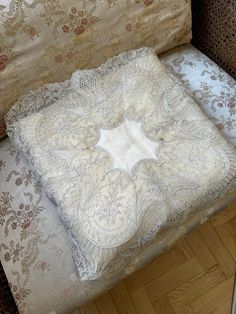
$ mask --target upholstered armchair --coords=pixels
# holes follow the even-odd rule
[[[0,6],[0,135],[2,139],[0,143],[0,259],[14,298],[20,313],[67,313],[101,293],[172,246],[175,241],[224,207],[225,203],[220,203],[214,208],[196,213],[180,227],[174,227],[170,232],[162,233],[153,246],[108,282],[97,281],[81,281],[76,274],[69,243],[65,229],[59,218],[55,205],[48,199],[29,165],[10,143],[6,135],[4,116],[16,101],[25,94],[46,84],[66,81],[77,68],[91,68],[97,66],[110,57],[124,51],[145,46],[153,47],[161,60],[173,75],[179,79],[187,91],[232,145],[236,146],[236,56],[236,9],[234,1],[213,0],[205,1],[192,0],[193,27],[191,36],[191,4],[189,0],[159,1],[152,0],[118,1],[114,0],[92,1],[59,0],[53,1],[27,1],[5,0]],[[49,102],[57,92],[58,84],[45,100]],[[228,204],[235,198],[228,198]],[[34,103],[37,107],[37,96]]]

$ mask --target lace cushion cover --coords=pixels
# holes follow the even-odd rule
[[[9,136],[26,155],[41,179],[49,197],[58,205],[60,215],[68,230],[73,248],[74,259],[82,279],[97,279],[103,276],[108,276],[124,266],[127,255],[140,253],[144,247],[151,243],[164,226],[180,224],[194,211],[208,207],[236,187],[236,155],[234,149],[220,134],[178,82],[169,74],[151,49],[144,48],[120,54],[109,60],[99,68],[75,72],[70,81],[54,86],[54,93],[47,93],[47,87],[23,97],[10,111],[6,118]]]

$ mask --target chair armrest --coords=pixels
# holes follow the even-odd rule
[[[236,4],[235,0],[192,0],[193,35],[192,44],[208,56],[232,76],[236,79]]]

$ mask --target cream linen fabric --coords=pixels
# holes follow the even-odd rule
[[[207,209],[196,211],[181,225],[169,225],[164,227],[165,232],[159,233],[155,241],[133,260],[128,259],[126,268],[107,280],[87,281],[82,282],[78,276],[72,256],[72,252],[66,229],[60,221],[55,205],[49,201],[42,189],[40,183],[34,178],[27,162],[11,145],[7,138],[0,143],[0,258],[12,290],[15,299],[21,314],[50,314],[69,313],[83,303],[94,297],[110,287],[133,271],[142,266],[156,256],[167,249],[181,236],[199,224],[205,222],[209,217],[220,209],[226,207],[236,196],[232,194],[232,199],[228,198],[215,206]],[[225,92],[229,92],[233,98],[232,82],[225,72],[221,70],[205,56],[190,45],[173,52],[173,58],[169,52],[168,64],[177,77],[182,77],[185,82],[189,82],[188,86],[192,94],[204,95],[199,100],[199,104],[206,109],[213,103],[218,103],[220,98],[224,106],[224,112],[226,120],[231,118],[227,105],[230,99]],[[51,97],[45,98],[51,103],[56,97],[56,89],[50,91]],[[213,80],[208,73],[215,73],[217,79]],[[173,250],[171,254],[179,256],[179,250]],[[214,113],[217,117],[217,112],[211,111],[211,117]],[[209,86],[207,94],[204,86]],[[219,97],[221,91],[225,93]],[[223,82],[220,77],[226,78]]]
[[[155,48],[158,53],[165,51],[180,44],[189,42],[191,38],[191,0],[185,0],[91,0],[5,0],[0,2],[0,138],[5,134],[4,115],[20,96],[47,83],[63,81],[71,76],[74,71],[79,68],[95,67],[117,53],[142,46],[150,46]]]
[[[169,74],[151,49],[144,48],[123,53],[109,60],[97,69],[75,72],[68,84],[70,92],[55,104],[37,113],[23,117],[27,113],[28,95],[24,103],[24,96],[7,116],[9,136],[27,156],[43,183],[48,195],[58,206],[60,215],[68,230],[73,249],[73,254],[81,279],[96,279],[106,276],[110,276],[125,266],[128,256],[135,256],[154,240],[165,225],[178,224],[186,220],[190,213],[208,207],[232,190],[236,190],[236,153],[233,147],[228,144],[191,98]],[[14,116],[18,110],[18,117]],[[32,101],[31,108],[35,105]]]

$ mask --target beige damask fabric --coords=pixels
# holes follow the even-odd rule
[[[28,108],[34,108],[34,98],[33,93],[21,99],[7,115],[9,136],[26,155],[41,179],[49,197],[58,205],[60,215],[67,228],[72,243],[74,259],[82,280],[99,278],[112,275],[125,266],[127,256],[140,254],[144,248],[151,243],[162,230],[164,226],[181,223],[194,211],[208,207],[231,191],[236,191],[236,153],[234,148],[227,142],[176,80],[169,75],[153,50],[145,48],[117,55],[95,70],[76,71],[68,83],[70,91],[53,105],[34,114],[27,112]],[[30,98],[33,100],[29,106]]]
[[[215,63],[201,52],[191,45],[184,45],[163,54],[162,53],[161,60],[177,78],[181,80],[185,88],[192,96],[202,109],[213,122],[216,126],[229,140],[236,148],[236,81]]]
[[[3,0],[0,4],[0,139],[5,133],[5,125],[2,117],[20,96],[47,83],[64,81],[78,68],[93,67],[97,66],[113,55],[123,51],[144,46],[151,46],[159,53],[183,43],[189,42],[191,38],[191,9],[190,0],[174,0],[170,1],[162,0],[62,0]]]

